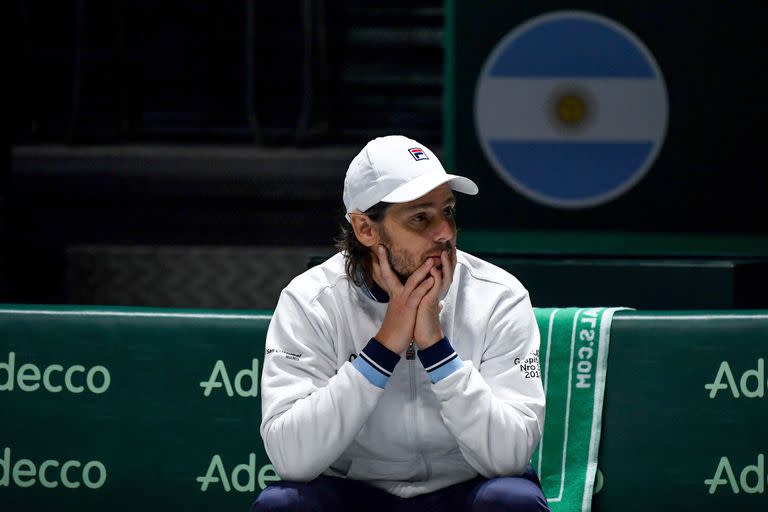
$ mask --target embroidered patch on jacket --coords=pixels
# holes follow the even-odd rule
[[[290,352],[279,348],[266,348],[266,355],[275,354],[282,354],[289,359],[298,361],[302,357],[301,353]]]

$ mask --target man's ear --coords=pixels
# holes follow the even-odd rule
[[[374,224],[369,217],[361,213],[352,213],[350,216],[351,224],[356,237],[360,243],[369,248],[379,243],[380,240],[377,227]]]

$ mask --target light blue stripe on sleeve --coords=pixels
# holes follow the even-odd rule
[[[351,363],[370,383],[379,388],[384,389],[387,382],[390,379],[369,363],[362,357],[358,357]]]
[[[462,367],[462,363],[461,359],[457,356],[456,358],[437,369],[429,372],[430,379],[433,384],[438,382],[449,375],[456,371]]]

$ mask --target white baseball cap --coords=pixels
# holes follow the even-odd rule
[[[391,135],[370,140],[350,164],[344,182],[343,199],[346,210],[346,217],[349,221],[349,213],[357,211],[364,212],[379,202],[398,203],[411,201],[423,196],[442,184],[449,183],[454,191],[474,195],[478,193],[478,186],[468,178],[446,173],[438,158],[425,146],[412,139],[399,135]]]

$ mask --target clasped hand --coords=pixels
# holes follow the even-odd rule
[[[445,249],[440,253],[441,269],[436,268],[434,258],[427,258],[408,278],[403,285],[390,266],[385,247],[379,244],[373,249],[372,266],[374,280],[389,294],[389,302],[385,317],[376,339],[391,351],[400,354],[406,349],[413,339],[421,351],[441,340],[444,336],[439,320],[439,314],[441,307],[439,302],[452,283],[455,255],[455,249],[451,248],[450,253]]]

